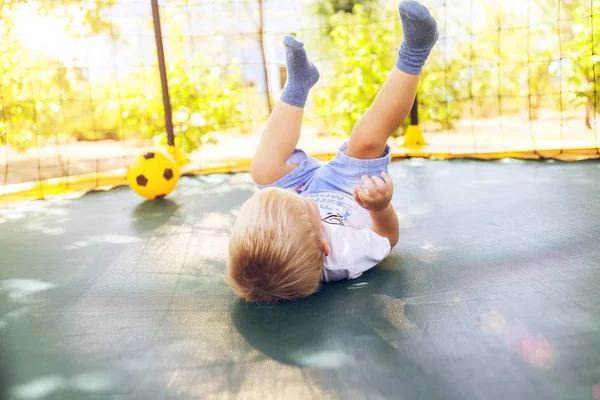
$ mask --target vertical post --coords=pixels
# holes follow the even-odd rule
[[[265,49],[264,40],[264,9],[263,4],[264,0],[258,0],[259,11],[258,32],[258,37],[262,59],[263,69],[263,73],[265,84],[265,93],[269,115],[272,113],[273,107],[271,101],[270,94],[270,90],[268,68]]]
[[[172,147],[175,145],[174,140],[174,134],[172,118],[172,111],[168,87],[168,83],[166,71],[166,67],[162,37],[159,11],[158,0],[151,0],[153,19],[155,37],[157,50],[160,75],[165,118],[165,124],[168,140],[168,145]]]
[[[410,112],[410,124],[415,126],[419,124],[418,117],[418,99],[415,95],[415,99]]]
[[[420,126],[419,127],[418,110],[418,99],[415,95],[415,99],[410,112],[410,125],[406,129],[404,137],[404,142],[403,146],[417,150],[421,148],[427,144],[425,140]]]

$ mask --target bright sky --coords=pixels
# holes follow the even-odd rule
[[[14,32],[25,46],[34,52],[44,53],[53,58],[60,59],[66,66],[93,67],[89,72],[92,79],[101,78],[114,67],[118,67],[120,72],[126,72],[129,67],[138,67],[142,65],[152,65],[155,61],[154,48],[154,39],[151,23],[150,1],[145,2],[141,0],[120,0],[116,6],[106,12],[105,18],[115,23],[123,40],[116,47],[107,35],[89,36],[78,38],[70,37],[63,28],[73,15],[83,14],[86,2],[82,2],[66,9],[63,17],[41,16],[37,13],[38,5],[32,2],[23,4],[13,14],[15,22]],[[245,14],[254,14],[243,9],[230,6],[214,6],[214,2],[198,0],[195,7],[190,12],[191,16],[206,13],[207,19],[196,24],[186,20],[182,27],[188,34],[201,35],[209,35],[216,31],[256,31],[255,22],[251,15],[245,18]],[[296,7],[310,0],[267,0],[265,8],[266,21],[265,30],[293,30],[303,27],[303,22]],[[83,27],[72,26],[71,29],[83,31]],[[182,16],[189,10],[181,9]],[[168,0],[159,0],[164,4]]]
[[[86,37],[80,39],[69,37],[63,28],[69,17],[37,16],[35,3],[25,3],[15,15],[15,32],[25,46],[35,51],[44,52],[53,58],[57,58],[67,65],[84,67],[97,66],[96,72],[106,72],[117,63],[121,72],[129,66],[154,63],[154,40],[149,25],[151,11],[149,6],[150,2],[122,0],[109,12],[108,18],[116,23],[119,31],[128,43],[119,45],[115,48],[109,38],[104,36]],[[310,23],[304,17],[308,13],[302,12],[312,0],[266,0],[267,30],[280,31],[300,29]],[[210,15],[210,21],[187,28],[196,34],[206,34],[205,30],[216,29],[223,30],[234,29],[254,31],[253,21],[248,18],[244,21],[240,21],[245,14],[238,9],[231,9],[216,11],[214,6],[200,6],[203,11]],[[478,19],[476,15],[481,11],[481,2],[474,0],[424,0],[425,4],[435,9],[436,14],[443,12],[439,8],[446,2],[445,16],[449,19],[447,29],[453,29],[455,20],[472,17],[465,14],[473,8],[475,24]],[[496,3],[507,9],[514,9],[523,4],[523,0],[500,0]],[[70,16],[83,12],[86,2],[82,2],[68,8],[65,13]],[[228,17],[238,19],[233,23],[220,22]],[[205,0],[201,0],[196,4],[211,4]],[[91,78],[100,77],[91,71]],[[161,0],[162,4],[168,0]]]
[[[81,50],[78,45],[79,40],[71,39],[62,28],[65,21],[61,18],[56,19],[48,16],[41,16],[37,14],[37,8],[35,4],[31,3],[24,3],[18,11],[14,13],[15,23],[14,32],[20,39],[23,45],[34,51],[45,52],[50,55],[65,60],[70,59],[71,55]],[[79,12],[76,8],[73,12]]]

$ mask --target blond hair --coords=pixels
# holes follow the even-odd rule
[[[321,227],[315,225],[302,199],[292,191],[276,188],[268,188],[258,192],[242,206],[239,216],[232,229],[229,246],[228,282],[235,292],[247,301],[262,302],[275,302],[281,300],[293,300],[308,296],[317,291],[321,281],[323,266],[323,251]]]

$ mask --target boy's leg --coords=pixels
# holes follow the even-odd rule
[[[295,149],[299,139],[305,105],[309,91],[315,85],[319,78],[319,73],[317,69],[309,60],[302,44],[291,36],[286,36],[284,40],[286,55],[287,81],[281,96],[269,118],[252,162],[251,171],[253,180],[260,185],[267,185],[273,183],[286,175],[298,166],[286,162]]]
[[[405,1],[400,4],[399,9],[403,30],[404,40],[400,48],[396,65],[377,95],[371,107],[356,124],[352,132],[347,153],[351,158],[368,159],[380,158],[384,153],[387,140],[393,131],[399,127],[410,111],[415,98],[421,70],[431,50],[437,41],[439,35],[436,21],[425,7],[414,1]]]

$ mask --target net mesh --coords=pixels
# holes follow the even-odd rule
[[[0,138],[0,200],[38,197],[71,192],[76,193],[123,183],[124,171],[133,157],[146,149],[166,144],[165,120],[150,0],[5,0],[0,3]],[[311,154],[332,155],[373,99],[393,64],[402,35],[395,4],[374,0],[160,0],[159,5],[176,145],[191,158],[188,172],[243,170],[257,143],[262,127],[285,82],[284,52],[281,43],[284,34],[295,33],[304,43],[323,76],[309,99],[301,145]],[[564,159],[600,158],[600,141],[597,130],[600,29],[600,0],[542,0],[483,2],[471,0],[443,1],[424,1],[438,21],[441,36],[425,67],[419,91],[419,121],[428,145],[416,147],[404,146],[403,133],[409,121],[390,140],[395,156],[504,158],[509,157]]]

